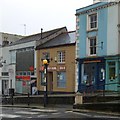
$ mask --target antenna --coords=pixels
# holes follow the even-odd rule
[[[24,26],[24,35],[26,35],[26,24],[20,24]]]
[[[26,24],[22,24],[24,25],[24,35],[26,35]]]

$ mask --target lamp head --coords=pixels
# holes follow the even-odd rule
[[[44,65],[48,64],[48,60],[44,59],[43,62]]]

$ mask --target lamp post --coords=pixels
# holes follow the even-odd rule
[[[48,94],[47,82],[48,82],[47,79],[47,70],[48,64],[48,60],[44,59],[43,62],[44,67],[45,65],[44,74],[45,78],[44,79],[44,84],[45,82],[44,89],[44,107],[48,106],[47,105],[48,100],[48,96],[47,92]]]

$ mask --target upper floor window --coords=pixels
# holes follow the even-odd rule
[[[91,37],[93,38],[89,38],[89,55],[96,55],[96,37]]]
[[[10,63],[16,63],[16,52],[17,51],[14,50],[10,51]]]
[[[58,63],[65,63],[65,51],[59,51],[57,52],[58,58]]]
[[[97,28],[97,13],[93,14],[92,14],[88,16],[88,28],[89,30]]]

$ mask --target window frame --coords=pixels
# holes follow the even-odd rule
[[[63,51],[57,51],[57,62],[61,64],[61,63],[65,63],[65,58],[66,54],[65,50],[61,50]]]
[[[95,36],[93,37],[89,37],[88,40],[88,48],[87,46],[88,50],[88,55],[91,56],[96,56],[97,54],[97,37]],[[93,54],[91,51],[93,48]],[[90,42],[93,41],[93,43]],[[92,44],[92,45],[91,46],[91,44]]]
[[[88,15],[87,20],[87,24],[88,22],[87,27],[88,31],[96,30],[98,27],[98,13],[96,12],[94,13],[92,13]],[[91,17],[94,16],[96,15],[96,20],[91,21]],[[94,24],[92,25],[96,27],[92,27],[91,28],[91,24]]]
[[[66,72],[65,71],[64,72],[59,71],[57,72],[57,88],[66,88],[67,85]],[[61,76],[65,79],[60,79]],[[60,75],[62,75],[60,76]]]

